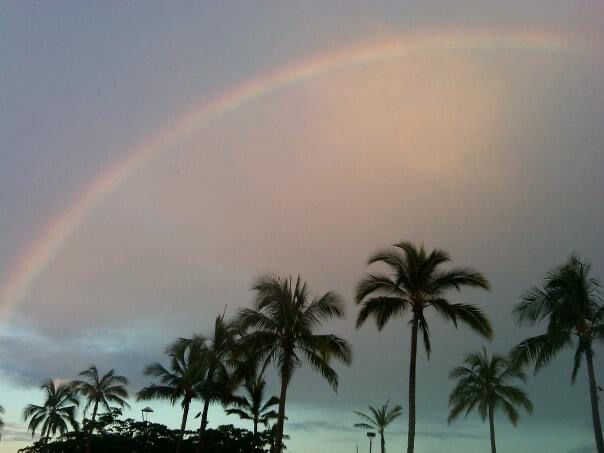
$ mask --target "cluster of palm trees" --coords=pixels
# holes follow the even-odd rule
[[[92,366],[78,374],[82,378],[70,382],[56,383],[52,380],[46,381],[41,388],[45,394],[45,399],[43,405],[29,404],[25,409],[23,414],[25,421],[29,420],[28,430],[32,432],[33,437],[40,427],[40,437],[45,445],[49,438],[57,433],[64,434],[70,430],[79,430],[79,424],[76,418],[76,410],[80,404],[80,400],[84,400],[84,418],[87,412],[92,406],[92,416],[86,428],[87,435],[86,449],[89,453],[91,448],[90,437],[94,429],[99,407],[103,408],[109,413],[115,408],[121,408],[128,407],[127,399],[128,393],[126,388],[128,381],[126,377],[116,374],[113,369],[101,377],[96,367]]]
[[[210,404],[219,403],[227,407],[227,412],[252,422],[255,435],[259,425],[274,421],[272,453],[282,453],[287,394],[294,372],[306,362],[337,391],[338,375],[333,366],[334,360],[348,365],[351,361],[351,348],[347,341],[333,334],[318,333],[326,322],[344,315],[343,299],[333,291],[313,298],[309,286],[302,279],[269,275],[258,278],[253,285],[255,297],[253,308],[242,308],[233,320],[225,320],[225,314],[216,318],[212,335],[178,339],[165,349],[169,364],[153,363],[143,373],[156,379],[137,393],[137,400],[163,399],[182,405],[183,414],[175,452],[180,450],[190,410],[194,401],[200,401],[197,451],[202,452]],[[467,355],[462,365],[452,370],[449,376],[457,381],[449,400],[449,421],[476,410],[484,420],[489,419],[491,448],[495,452],[494,412],[501,409],[514,425],[519,417],[519,408],[532,412],[532,404],[520,386],[526,379],[523,367],[532,363],[536,371],[547,364],[564,348],[571,345],[576,347],[572,378],[573,382],[584,357],[587,365],[595,439],[598,453],[604,453],[593,359],[593,345],[604,340],[604,309],[598,292],[600,284],[590,276],[590,266],[573,256],[567,263],[547,274],[544,284],[527,292],[513,312],[519,323],[546,323],[545,333],[521,342],[506,355],[490,354],[484,349]],[[370,257],[368,265],[381,265],[381,269],[368,274],[357,283],[355,301],[360,307],[356,323],[358,329],[370,318],[374,319],[379,330],[396,318],[407,318],[411,333],[409,369],[407,453],[414,453],[416,414],[416,365],[419,336],[429,359],[432,346],[427,314],[432,311],[456,327],[465,326],[487,340],[494,334],[489,320],[479,307],[465,303],[453,303],[446,298],[450,291],[468,287],[489,290],[489,282],[483,274],[470,268],[451,267],[449,254],[439,249],[429,251],[410,242],[401,242]],[[49,381],[42,387],[47,396],[44,406],[29,405],[24,413],[33,434],[40,426],[43,439],[78,426],[75,415],[79,395],[86,400],[85,410],[92,408],[92,417],[87,427],[88,439],[92,435],[99,406],[108,411],[115,407],[127,407],[126,378],[111,371],[100,378],[95,366],[80,373],[81,380],[60,384]],[[385,449],[384,429],[403,413],[401,405],[390,408],[388,403],[377,409],[370,406],[370,414],[356,412],[362,421],[354,426],[378,431],[383,453]],[[265,369],[273,365],[280,379],[278,396],[266,397]],[[247,396],[236,395],[241,387]]]
[[[593,364],[593,344],[604,341],[604,308],[599,293],[600,283],[590,276],[591,266],[572,255],[568,262],[548,273],[543,284],[528,291],[513,311],[518,324],[526,323],[533,325],[542,322],[546,324],[546,332],[523,341],[505,355],[494,354],[490,357],[485,349],[466,355],[463,365],[452,370],[449,377],[458,380],[449,398],[450,411],[449,423],[465,411],[465,416],[476,409],[484,421],[488,416],[492,453],[496,452],[494,421],[494,410],[502,410],[515,426],[519,417],[518,406],[530,413],[534,409],[525,392],[512,382],[523,382],[527,379],[521,368],[533,363],[535,372],[547,364],[564,348],[575,346],[576,350],[571,378],[573,382],[583,358],[587,362],[594,435],[598,453],[604,453],[596,381]],[[489,340],[492,336],[491,324],[481,310],[469,304],[451,303],[444,296],[448,290],[469,287],[489,289],[488,281],[480,272],[466,268],[441,268],[451,260],[446,252],[436,249],[430,252],[409,242],[401,242],[390,249],[377,252],[369,260],[368,264],[382,263],[388,271],[370,273],[357,284],[356,301],[361,307],[357,321],[358,328],[370,317],[374,318],[380,331],[392,318],[408,315],[411,329],[411,343],[408,393],[409,405],[407,453],[413,453],[415,437],[416,364],[418,335],[421,331],[424,347],[429,358],[431,348],[429,329],[425,316],[426,310],[431,309],[456,326],[463,324]]]

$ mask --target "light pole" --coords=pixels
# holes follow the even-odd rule
[[[148,407],[146,407],[141,410],[142,417],[142,421],[144,422],[148,421],[148,414],[147,416],[147,421],[145,418],[145,414],[147,414],[154,412],[152,408]]]
[[[369,453],[372,453],[372,441],[376,434],[373,432],[367,432],[367,436],[369,439]]]

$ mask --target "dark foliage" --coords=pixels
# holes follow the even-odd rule
[[[147,422],[141,422],[130,419],[124,420],[114,420],[97,434],[92,435],[92,450],[99,452],[126,453],[156,453],[173,452],[179,431],[168,429],[165,425]],[[252,432],[243,429],[237,428],[232,425],[224,425],[214,429],[208,429],[205,434],[205,443],[204,448],[207,453],[265,453],[269,451],[270,441],[270,435],[268,431],[259,433],[255,439]],[[51,441],[46,445],[39,441],[30,446],[20,450],[19,453],[84,453],[86,444],[86,432],[71,432]],[[197,431],[186,431],[181,450],[184,453],[193,453],[196,449]]]

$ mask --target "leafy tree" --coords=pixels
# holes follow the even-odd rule
[[[574,362],[570,381],[574,383],[583,358],[586,360],[591,402],[593,428],[598,453],[604,453],[604,444],[598,404],[597,385],[593,361],[593,341],[604,341],[604,310],[599,291],[601,286],[600,282],[590,276],[591,266],[576,256],[571,256],[568,262],[547,274],[543,285],[534,287],[527,292],[513,311],[518,324],[534,325],[542,322],[546,324],[546,332],[523,341],[513,349],[512,354],[518,364],[533,363],[535,372],[545,366],[563,349],[569,347],[575,348]]]
[[[71,384],[76,393],[86,399],[85,412],[92,406],[92,415],[88,430],[88,439],[86,443],[86,451],[90,453],[91,449],[90,437],[94,429],[99,405],[109,412],[112,410],[112,404],[120,408],[129,407],[127,402],[128,394],[126,387],[128,381],[126,377],[116,374],[114,369],[109,370],[106,374],[100,377],[96,366],[92,365],[86,370],[79,373],[81,380],[74,380]]]
[[[154,453],[164,453],[172,450],[179,434],[179,430],[170,430],[165,425],[128,419],[124,420],[115,419],[103,435],[92,437],[92,443],[95,451],[118,453],[131,453],[135,452]],[[250,431],[227,425],[207,430],[205,448],[208,453],[248,453],[252,451],[260,453],[266,453],[266,447],[270,445],[270,432],[260,432],[256,438]],[[45,444],[41,441],[20,450],[21,453],[80,453],[87,438],[86,432],[69,432]],[[182,453],[193,453],[196,447],[197,433],[193,431],[187,431],[182,444]]]
[[[248,397],[239,396],[234,398],[230,405],[233,406],[225,411],[229,415],[238,415],[241,419],[253,421],[253,433],[257,436],[258,428],[258,424],[261,423],[266,427],[271,419],[277,419],[277,412],[271,409],[279,404],[279,399],[274,396],[265,401],[265,393],[266,381],[260,376],[246,379],[244,387]]]
[[[392,319],[410,313],[411,343],[409,377],[409,421],[407,453],[413,453],[414,445],[416,416],[415,412],[416,364],[418,331],[421,330],[425,349],[429,358],[431,347],[428,322],[425,317],[425,310],[431,309],[456,326],[461,322],[484,337],[491,338],[492,329],[488,320],[480,309],[472,305],[464,303],[451,303],[444,297],[447,291],[453,289],[460,290],[463,286],[489,289],[488,280],[479,272],[466,268],[442,269],[443,265],[451,261],[449,256],[444,250],[436,249],[429,253],[422,246],[418,247],[410,242],[402,242],[395,245],[395,249],[380,251],[370,257],[368,264],[381,263],[388,267],[389,273],[370,273],[358,283],[356,290],[356,302],[362,306],[357,318],[357,329],[370,317],[375,318],[379,331]]]
[[[525,374],[513,365],[509,359],[496,353],[489,357],[484,347],[481,353],[472,353],[467,355],[464,360],[464,365],[453,369],[450,374],[450,378],[459,380],[452,391],[449,399],[450,413],[448,419],[449,423],[455,419],[464,411],[466,416],[473,410],[477,410],[484,422],[488,416],[490,431],[491,449],[492,453],[496,453],[494,422],[494,412],[499,409],[503,411],[515,427],[519,418],[517,406],[524,408],[528,413],[532,413],[533,407],[524,390],[517,386],[508,383],[515,380],[525,382],[526,378]]]
[[[375,408],[369,405],[369,414],[358,411],[353,412],[364,421],[355,424],[354,427],[370,430],[375,430],[380,434],[381,448],[382,453],[386,452],[384,431],[397,418],[402,415],[402,407],[399,405],[389,408],[389,402],[387,402],[379,408]]]
[[[327,320],[344,317],[344,306],[340,297],[331,291],[318,298],[311,298],[309,286],[298,277],[294,282],[291,277],[265,276],[257,279],[253,286],[256,296],[254,309],[240,309],[239,322],[242,329],[247,332],[242,339],[243,347],[253,352],[263,371],[270,362],[277,366],[281,381],[278,414],[276,428],[274,453],[282,453],[287,390],[295,370],[305,361],[323,376],[333,388],[337,391],[338,375],[331,365],[333,359],[349,364],[351,360],[351,350],[349,345],[343,338],[330,334],[318,334],[314,332]]]
[[[32,438],[41,425],[41,437],[43,444],[47,443],[51,435],[55,435],[57,431],[61,434],[68,432],[70,427],[76,431],[78,428],[78,424],[75,418],[75,412],[79,403],[75,395],[71,386],[67,384],[59,384],[57,387],[52,380],[48,380],[40,387],[45,393],[45,400],[42,406],[30,404],[25,408],[23,416],[25,421],[29,420],[28,430],[32,431]]]
[[[167,399],[173,405],[180,400],[183,410],[181,425],[176,444],[176,453],[180,452],[191,402],[197,396],[196,389],[203,375],[206,363],[203,349],[199,343],[185,342],[178,340],[167,348],[166,353],[170,359],[170,370],[159,363],[153,363],[145,368],[144,374],[158,378],[159,384],[153,383],[139,391],[136,400]]]

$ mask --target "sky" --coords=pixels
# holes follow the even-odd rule
[[[288,450],[297,453],[328,448],[334,453],[367,449],[365,434],[354,429],[354,412],[389,400],[403,406],[403,416],[388,433],[389,451],[403,451],[406,429],[409,328],[401,318],[379,332],[371,322],[355,330],[354,284],[368,271],[366,260],[372,252],[404,239],[449,251],[456,264],[481,269],[492,283],[492,292],[466,291],[450,299],[478,304],[492,320],[496,335],[491,343],[430,317],[433,355],[419,354],[416,452],[482,452],[488,445],[488,427],[476,416],[447,425],[447,397],[453,385],[446,375],[467,353],[484,347],[502,353],[536,330],[516,327],[510,312],[522,293],[575,251],[592,263],[595,276],[604,279],[604,246],[601,239],[604,159],[604,8],[599,1],[388,1],[238,1],[224,2],[18,2],[0,1],[0,399],[6,410],[0,452],[13,452],[31,440],[21,416],[25,404],[41,402],[40,384],[46,379],[71,379],[94,362],[102,371],[113,367],[130,378],[132,394],[150,381],[141,373],[147,363],[163,360],[163,348],[176,337],[209,332],[214,318],[225,310],[229,317],[252,302],[252,280],[262,273],[300,274],[317,294],[334,289],[346,299],[347,317],[324,327],[352,342],[354,357],[351,367],[337,366],[341,382],[337,393],[305,367],[295,375],[288,398]],[[516,427],[497,417],[497,442],[504,452],[590,453],[593,442],[585,371],[570,385],[571,355],[567,351],[526,385],[536,409]],[[177,427],[179,410],[153,401],[153,420]],[[210,412],[210,425],[239,422],[215,407]],[[275,373],[269,370],[268,382],[277,393]],[[133,402],[130,416],[139,417],[141,405]],[[603,376],[604,366],[596,359],[596,374]]]

